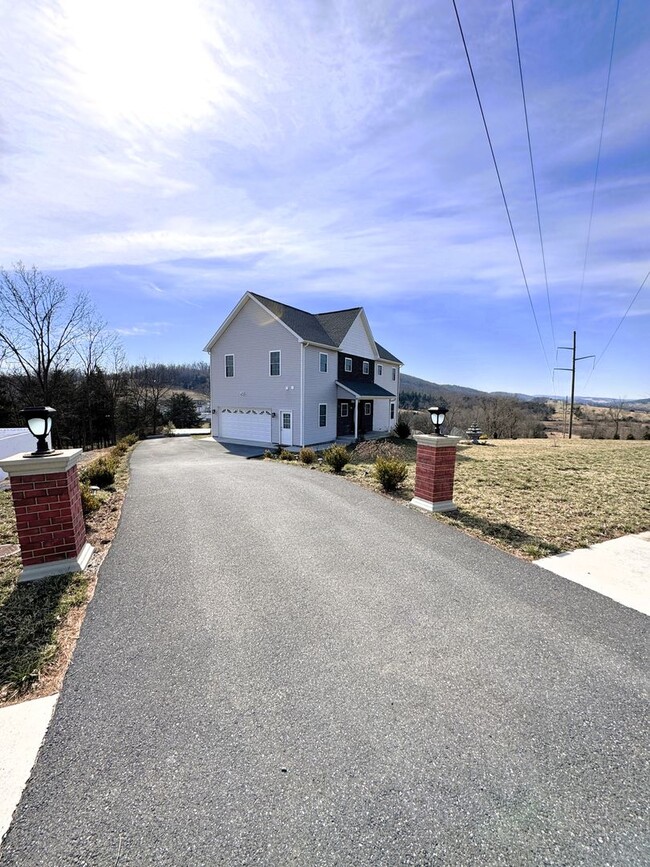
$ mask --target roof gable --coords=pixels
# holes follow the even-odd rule
[[[205,347],[205,351],[209,352],[250,299],[261,306],[291,332],[297,339],[324,346],[342,349],[357,355],[383,359],[402,364],[384,348],[375,343],[365,312],[362,307],[358,307],[317,314],[312,314],[298,308],[273,300],[252,292],[247,291]]]
[[[323,327],[316,316],[300,309],[264,297],[255,293],[248,293],[264,306],[297,335],[304,340],[329,345],[334,345],[329,334]]]
[[[352,326],[362,308],[358,307],[345,310],[315,314],[315,317],[330,336],[334,346],[339,346]]]

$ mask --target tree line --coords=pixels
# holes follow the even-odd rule
[[[448,408],[445,424],[446,431],[456,428],[466,431],[472,424],[477,424],[490,439],[541,438],[546,436],[544,422],[553,416],[553,407],[545,401],[523,401],[517,398],[498,395],[462,395],[455,393],[446,393],[442,390],[436,393],[409,391],[400,393],[400,408],[406,412],[405,418],[413,426],[427,426],[426,413],[422,413],[428,406],[443,404]]]
[[[19,263],[11,270],[0,269],[0,427],[25,426],[21,411],[26,406],[52,405],[57,411],[53,428],[53,444],[57,447],[81,447],[88,449],[110,446],[127,433],[155,434],[167,420],[178,426],[195,426],[199,421],[193,401],[185,395],[171,392],[175,388],[209,391],[209,366],[205,363],[164,365],[146,363],[129,365],[118,337],[100,317],[86,293],[71,294],[64,284],[34,268]]]

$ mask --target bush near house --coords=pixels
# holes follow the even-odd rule
[[[340,473],[349,462],[350,456],[346,448],[340,445],[334,445],[327,449],[323,454],[324,462],[336,473]]]
[[[313,449],[307,447],[303,447],[299,454],[299,458],[301,462],[307,465],[310,465],[314,463],[316,459],[316,454]]]
[[[400,412],[398,421],[394,429],[395,435],[401,439],[406,439],[411,436],[411,428],[408,422],[402,413]]]
[[[373,469],[373,474],[376,479],[382,486],[384,490],[388,492],[394,491],[406,480],[408,473],[408,467],[405,461],[394,458],[380,457],[376,459]]]

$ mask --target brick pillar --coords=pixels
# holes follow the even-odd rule
[[[417,444],[415,494],[411,504],[427,511],[452,511],[457,508],[453,502],[453,489],[456,455],[456,447],[461,437],[446,436],[415,435]]]
[[[87,543],[78,480],[77,465],[82,449],[68,449],[53,455],[32,458],[20,454],[0,460],[0,467],[9,475],[23,566],[20,582],[38,580],[47,576],[84,570],[94,549]]]

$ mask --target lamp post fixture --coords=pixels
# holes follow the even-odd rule
[[[33,436],[37,439],[37,446],[35,451],[24,456],[26,457],[40,457],[59,454],[59,452],[49,448],[46,437],[50,434],[52,426],[52,417],[56,411],[53,407],[42,406],[40,407],[27,407],[20,412],[25,418],[28,427]]]
[[[441,432],[440,428],[443,423],[448,410],[444,405],[433,407],[428,408],[434,428],[434,432],[436,436],[444,436]]]

